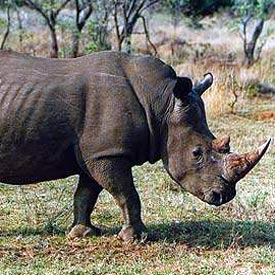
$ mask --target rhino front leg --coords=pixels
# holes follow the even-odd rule
[[[102,189],[103,188],[99,185],[92,179],[83,173],[80,176],[78,185],[74,195],[74,220],[71,231],[69,232],[68,237],[70,239],[78,238],[80,237],[84,237],[87,235],[101,235],[101,230],[91,224],[90,217],[96,203],[98,196]]]
[[[125,223],[120,232],[119,237],[125,241],[131,241],[137,238],[140,238],[141,234],[147,230],[141,219],[141,206],[139,197],[134,185],[131,170],[131,165],[126,159],[113,157],[111,158],[102,159],[95,161],[89,162],[88,166],[92,177],[96,179],[96,181],[112,195],[121,209]]]

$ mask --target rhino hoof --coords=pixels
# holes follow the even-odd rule
[[[89,236],[100,236],[102,233],[100,229],[96,227],[92,226],[87,226],[80,224],[78,224],[73,227],[67,236],[68,240],[73,240],[79,238],[81,238]]]
[[[119,238],[126,242],[132,242],[136,240],[138,240],[142,242],[145,242],[147,238],[146,227],[143,225],[136,227],[124,225],[118,235]]]

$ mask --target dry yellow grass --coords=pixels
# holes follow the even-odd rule
[[[177,27],[173,26],[170,16],[159,15],[151,21],[152,41],[156,43],[159,56],[165,61],[171,64],[179,75],[189,76],[196,82],[200,80],[206,72],[212,72],[214,76],[214,84],[204,96],[209,116],[214,116],[232,111],[232,104],[235,100],[235,93],[238,98],[237,103],[233,111],[245,109],[246,102],[245,99],[248,85],[254,81],[270,82],[275,84],[274,69],[274,60],[270,57],[274,56],[275,40],[272,36],[267,39],[266,45],[263,49],[262,58],[257,64],[248,69],[242,66],[243,52],[243,43],[236,24],[234,25],[231,17],[225,13],[221,16],[216,17],[206,18],[202,21],[203,29],[193,29],[187,26],[184,19],[179,23]],[[138,50],[144,48],[143,41],[144,37],[136,36],[133,43]],[[265,23],[265,31],[269,28],[274,28],[274,21],[271,20]]]

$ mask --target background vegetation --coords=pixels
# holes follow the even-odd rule
[[[134,175],[143,206],[142,215],[149,229],[155,232],[157,239],[148,243],[124,244],[115,237],[123,221],[118,208],[107,192],[102,193],[93,217],[94,222],[104,228],[104,237],[73,241],[66,240],[66,232],[72,221],[72,199],[77,177],[34,185],[16,187],[0,184],[0,275],[49,274],[198,274],[230,275],[235,274],[275,274],[275,191],[274,178],[275,151],[273,146],[257,167],[237,185],[237,196],[233,201],[219,208],[211,207],[179,189],[164,172],[160,163],[134,168]],[[275,137],[274,66],[275,47],[274,30],[274,0],[252,1],[224,1],[152,0],[120,1],[116,0],[64,1],[1,1],[0,13],[0,47],[39,56],[56,57],[74,57],[102,50],[111,49],[137,53],[157,55],[175,68],[178,74],[190,76],[196,83],[208,70],[214,74],[215,82],[204,98],[211,130],[217,135],[230,134],[233,148],[242,153],[264,142],[268,136]]]

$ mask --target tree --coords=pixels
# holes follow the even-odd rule
[[[23,39],[22,30],[23,29],[22,24],[22,20],[20,10],[23,4],[23,0],[0,0],[0,8],[2,9],[6,9],[6,18],[5,27],[6,29],[4,33],[2,41],[0,44],[0,49],[4,49],[9,35],[11,32],[11,30],[14,25],[12,21],[13,19],[13,14],[15,11],[19,32],[19,37],[20,49],[22,49],[22,43]],[[2,24],[2,20],[0,20],[1,26]]]
[[[131,52],[132,47],[131,46],[131,39],[135,25],[140,18],[142,21],[143,27],[147,40],[151,46],[155,49],[150,39],[145,17],[143,16],[144,12],[154,5],[160,1],[158,0],[113,0],[114,10],[113,16],[115,25],[117,41],[117,47],[119,51],[123,50],[123,45],[126,52]]]
[[[0,49],[3,50],[9,34],[10,32],[11,21],[11,17],[10,13],[11,5],[12,3],[9,1],[4,1],[3,5],[6,7],[6,17],[7,19],[6,28],[3,38],[1,42]]]
[[[54,58],[58,58],[58,52],[59,50],[57,38],[56,31],[57,18],[60,13],[70,1],[71,0],[65,0],[59,1],[47,0],[45,1],[41,0],[37,1],[27,0],[23,0],[24,4],[29,8],[36,11],[37,12],[43,17],[50,31],[50,37],[51,41],[50,46],[50,57]]]
[[[242,18],[240,24],[240,33],[243,41],[244,57],[244,65],[248,67],[252,65],[260,59],[261,52],[264,45],[266,41],[262,41],[259,45],[259,39],[262,33],[264,26],[265,21],[269,18],[275,6],[275,0],[247,0],[243,1],[239,0],[235,0],[235,5],[236,9]],[[250,37],[249,36],[248,26],[254,23],[254,28],[252,29]]]
[[[82,1],[76,0],[74,1],[76,14],[75,20],[76,24],[76,29],[73,31],[72,36],[72,42],[71,57],[76,57],[78,56],[79,48],[79,44],[82,30],[84,27],[87,21],[91,15],[93,10],[92,1],[93,0],[86,0]]]
[[[112,1],[108,0],[93,0],[93,6],[94,8],[92,16],[87,25],[87,34],[90,40],[86,44],[86,49],[92,50],[94,51],[109,50],[111,49],[110,34],[112,34],[113,27],[112,19],[112,15],[114,7],[113,6]]]

